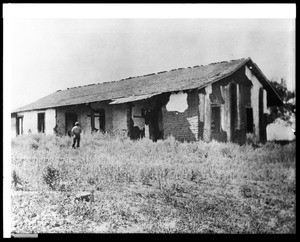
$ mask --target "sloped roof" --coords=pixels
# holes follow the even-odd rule
[[[17,109],[12,112],[16,112],[65,106],[79,104],[83,104],[100,101],[109,100],[126,97],[161,93],[200,88],[204,87],[209,84],[224,78],[232,74],[242,66],[252,60],[249,58],[245,59],[241,59],[209,64],[204,66],[197,66],[185,68],[181,68],[169,71],[155,73],[137,77],[133,77],[113,82],[108,82],[88,85],[70,88],[53,93],[32,103]]]

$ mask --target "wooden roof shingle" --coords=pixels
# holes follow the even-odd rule
[[[232,74],[252,59],[248,58],[216,63],[203,66],[196,66],[192,68],[180,68],[175,70],[159,72],[156,74],[150,74],[142,76],[129,78],[118,81],[93,84],[77,87],[70,88],[58,91],[20,108],[14,110],[13,113],[17,112],[66,106],[70,105],[83,104],[126,97],[152,94],[159,93],[201,88],[211,83],[224,78]]]

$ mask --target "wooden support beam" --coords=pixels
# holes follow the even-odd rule
[[[211,103],[209,95],[212,93],[212,87],[213,86],[209,85],[205,88],[206,95],[205,93],[205,98],[204,111],[205,109],[204,123],[203,140],[207,142],[211,141]]]
[[[240,130],[241,128],[241,104],[240,89],[240,85],[238,84],[236,84],[236,89],[237,105],[237,109],[236,124],[236,129]]]
[[[199,111],[199,120],[200,122],[204,122],[205,112],[205,94],[201,93],[199,95],[199,107],[198,105]]]
[[[94,109],[91,109],[91,130],[94,131],[95,127],[94,111]]]
[[[230,142],[232,141],[232,121],[231,123],[232,115],[232,109],[231,111],[232,104],[232,100],[231,95],[232,95],[230,86],[231,84],[227,85],[229,86],[226,86],[227,105],[226,109],[227,123],[227,141]]]
[[[222,130],[226,132],[227,134],[227,141],[230,142],[231,140],[231,106],[230,89],[230,85],[226,85],[228,86],[221,86],[221,91],[222,97],[225,103],[221,105],[221,124]]]

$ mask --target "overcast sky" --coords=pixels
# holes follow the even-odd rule
[[[28,104],[57,90],[75,86],[111,81],[115,81],[125,78],[178,68],[249,57],[255,62],[269,79],[276,78],[285,78],[290,89],[295,89],[295,38],[294,19],[151,19],[24,19],[14,19],[9,27],[10,46],[11,84],[12,91],[11,102],[12,109]]]

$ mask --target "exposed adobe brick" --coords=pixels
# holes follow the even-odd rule
[[[192,128],[188,118],[193,118],[198,117],[198,95],[197,91],[193,91],[188,93],[187,97],[188,109],[182,113],[174,111],[167,111],[165,106],[162,107],[163,126],[164,132],[164,137],[172,136],[176,139],[182,141],[186,140],[187,141],[195,141],[199,138],[195,134],[195,129],[199,130],[198,129],[198,122],[194,123]]]

